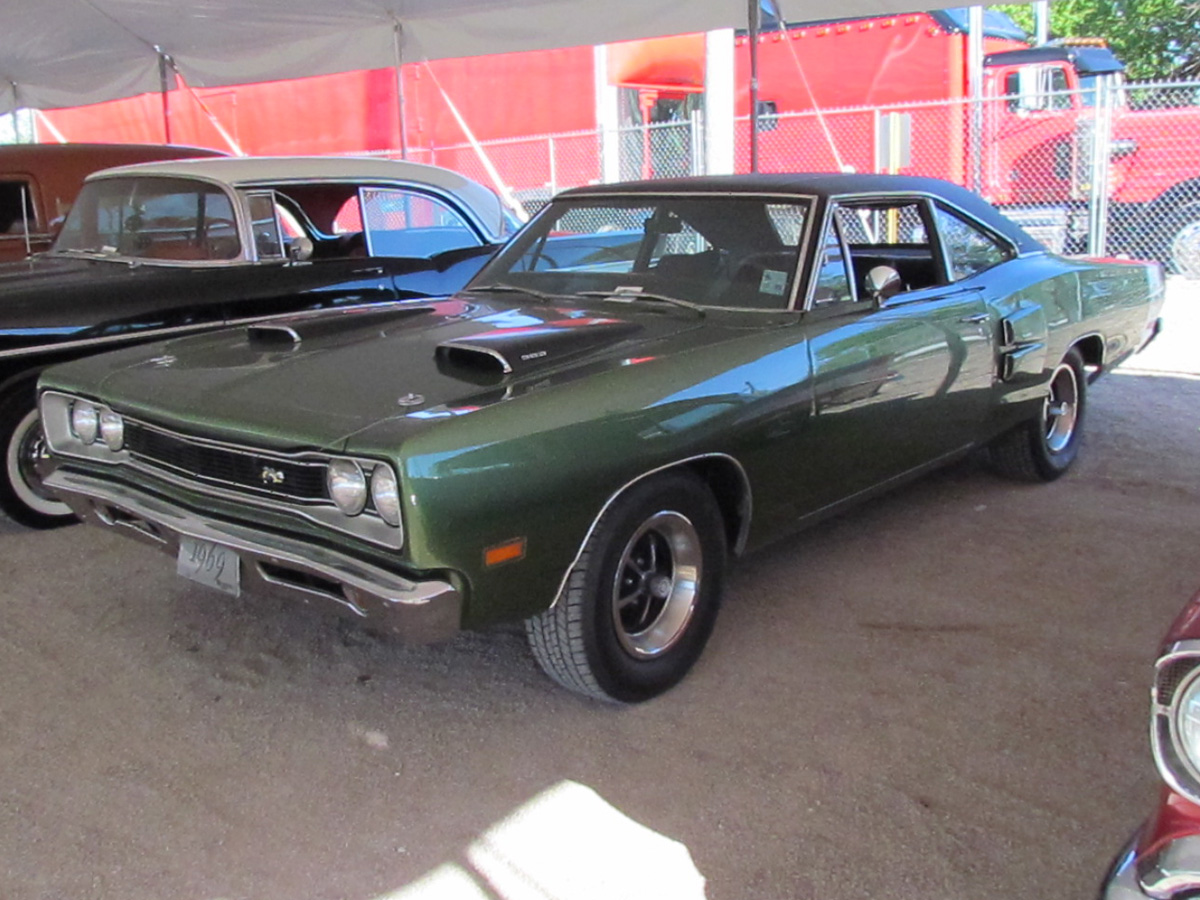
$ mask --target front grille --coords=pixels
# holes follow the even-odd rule
[[[125,442],[128,452],[140,462],[207,483],[246,490],[266,496],[284,498],[305,503],[329,503],[326,485],[326,463],[324,459],[303,460],[202,442],[159,430],[141,423],[126,421]]]

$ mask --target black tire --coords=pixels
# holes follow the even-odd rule
[[[525,621],[526,634],[534,656],[548,675],[565,688],[592,698],[619,703],[638,703],[663,693],[681,680],[698,659],[712,631],[719,608],[726,557],[726,537],[720,510],[707,486],[687,472],[675,471],[647,478],[619,496],[598,522],[554,607]]]
[[[1045,397],[1038,415],[998,438],[990,448],[990,459],[996,470],[1007,477],[1023,481],[1046,482],[1055,480],[1067,471],[1078,455],[1086,408],[1086,374],[1082,356],[1073,348],[1055,368],[1047,385]]]
[[[42,485],[38,468],[45,457],[45,446],[32,385],[13,391],[0,402],[0,447],[4,455],[3,477],[0,481],[0,509],[9,519],[27,527],[39,529],[51,528],[72,522],[75,518],[66,504],[54,498]]]

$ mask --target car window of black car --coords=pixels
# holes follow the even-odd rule
[[[124,177],[97,180],[86,184],[72,208],[55,244],[57,251],[83,251],[145,260],[186,261],[230,260],[239,256],[241,251],[233,205],[229,196],[217,186],[191,179],[170,177]]]
[[[483,240],[462,215],[440,199],[428,194],[394,188],[363,187],[360,192],[361,213],[365,228],[368,254],[372,256],[416,257],[428,258],[449,250],[483,246]]]
[[[870,273],[881,266],[894,270],[899,274],[898,293],[943,285],[947,282],[935,231],[927,202],[917,198],[872,198],[839,203],[834,208],[834,218],[849,250],[852,276],[860,296],[868,297]]]
[[[1003,241],[938,203],[935,207],[935,216],[939,232],[946,251],[952,282],[969,277],[1007,260],[1015,256],[1015,251]]]

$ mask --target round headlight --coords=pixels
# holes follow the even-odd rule
[[[91,444],[96,441],[99,429],[99,411],[95,406],[84,401],[76,401],[72,404],[71,415],[71,429],[74,435],[85,444]]]
[[[368,492],[366,478],[360,466],[352,460],[336,459],[330,462],[327,472],[327,485],[330,496],[341,511],[348,516],[358,515],[365,507]]]
[[[379,465],[374,468],[371,477],[371,493],[375,509],[386,523],[395,527],[400,527],[400,502],[397,478],[390,466],[386,465]]]
[[[1179,749],[1188,764],[1196,773],[1200,773],[1200,677],[1191,677],[1183,688],[1175,703],[1176,727]]]
[[[99,429],[100,435],[108,449],[114,452],[121,450],[124,444],[124,428],[123,417],[109,409],[104,409],[99,416]]]

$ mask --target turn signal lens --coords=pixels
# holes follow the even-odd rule
[[[71,431],[82,443],[90,445],[96,441],[99,430],[99,411],[95,406],[85,401],[77,400],[72,404],[71,415]]]
[[[366,478],[360,466],[352,460],[336,459],[330,462],[327,472],[327,486],[330,496],[339,509],[347,516],[355,516],[361,513],[365,507],[368,493]]]
[[[99,431],[102,439],[109,450],[115,453],[123,448],[124,442],[124,424],[121,416],[109,409],[104,409],[99,416]]]
[[[372,472],[370,482],[371,494],[375,509],[383,520],[388,524],[394,527],[400,527],[400,503],[397,477],[389,465],[377,465]]]
[[[525,553],[525,538],[515,538],[504,543],[488,548],[484,551],[484,562],[488,567],[523,558]]]

